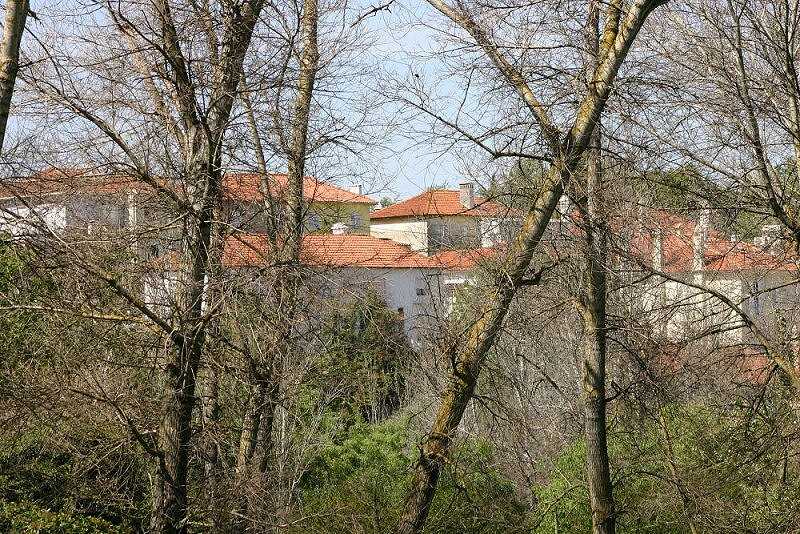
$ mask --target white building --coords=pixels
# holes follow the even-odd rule
[[[371,213],[370,218],[370,234],[375,237],[386,238],[408,245],[412,250],[432,255],[441,250],[487,248],[505,241],[519,225],[519,216],[515,211],[495,201],[476,196],[472,182],[461,183],[459,190],[433,189]]]
[[[426,334],[425,329],[449,314],[454,289],[468,282],[471,270],[494,254],[491,250],[451,251],[429,256],[423,255],[402,244],[387,239],[345,233],[341,234],[309,234],[304,237],[301,248],[301,261],[306,270],[305,284],[315,294],[308,297],[323,309],[327,305],[337,307],[343,302],[357,298],[369,289],[375,290],[384,300],[388,308],[398,313],[403,319],[404,332],[412,342],[419,342]],[[237,279],[247,278],[246,272],[257,282],[258,276],[252,276],[271,264],[270,246],[266,236],[254,234],[241,234],[228,237],[223,257],[224,266],[236,274]]]
[[[655,210],[646,214],[635,231],[631,243],[631,252],[656,274],[631,288],[632,302],[647,314],[656,331],[670,341],[680,341],[711,333],[721,345],[748,343],[751,339],[741,317],[729,304],[733,304],[753,318],[765,329],[780,328],[783,335],[794,332],[800,324],[800,307],[797,264],[771,241],[765,249],[763,236],[757,237],[756,244],[742,241],[710,228],[710,214],[706,209],[694,220]],[[702,290],[704,286],[729,299],[728,304]]]
[[[50,170],[28,177],[5,180],[0,185],[0,230],[18,236],[33,234],[49,231],[60,233],[71,232],[87,235],[96,235],[116,232],[136,225],[137,219],[141,214],[138,203],[135,183],[130,177],[117,175],[100,175],[74,170],[68,171]]]

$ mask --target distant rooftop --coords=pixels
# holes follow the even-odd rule
[[[482,249],[458,251],[448,251],[432,256],[426,256],[411,250],[408,246],[386,239],[354,234],[339,235],[329,234],[310,234],[304,236],[301,247],[301,261],[308,266],[337,268],[350,267],[395,269],[416,268],[466,270],[474,267],[481,261],[495,256],[495,249]],[[256,234],[246,234],[229,237],[225,244],[223,259],[225,266],[234,268],[264,266],[269,260],[269,242],[267,236]]]
[[[111,174],[79,169],[49,169],[29,176],[0,181],[0,200],[19,197],[28,198],[59,194],[93,193],[98,194],[115,194],[135,188],[144,188],[148,186],[132,176],[124,174]],[[374,200],[364,195],[306,176],[303,181],[303,194],[305,200],[315,202],[335,202],[375,204]],[[262,176],[258,174],[244,173],[230,173],[223,176],[223,194],[231,200],[244,201],[259,201],[265,199],[261,187]],[[272,197],[279,198],[285,194],[289,177],[284,173],[272,173],[265,176]]]
[[[497,202],[477,196],[474,199],[474,208],[467,208],[461,203],[459,190],[433,189],[424,192],[418,195],[376,211],[370,214],[370,220],[379,219],[419,217],[456,216],[479,217],[496,217],[508,215],[514,210]]]

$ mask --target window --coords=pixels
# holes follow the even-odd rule
[[[350,216],[350,226],[353,228],[359,228],[361,227],[363,223],[362,218],[360,214],[356,212],[352,212]]]

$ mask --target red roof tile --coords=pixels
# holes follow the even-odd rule
[[[380,268],[416,268],[465,270],[474,267],[477,263],[493,254],[488,248],[477,251],[450,251],[429,257],[413,251],[409,247],[390,240],[361,235],[308,234],[302,239],[301,260],[307,266],[340,268],[345,267]],[[268,238],[263,235],[245,234],[230,237],[226,242],[223,258],[224,264],[229,267],[248,267],[264,265],[268,262],[269,248]]]
[[[306,176],[303,182],[303,195],[305,200],[319,202],[340,202],[370,204],[371,205],[377,203],[372,199],[364,195],[358,194],[325,182],[319,181],[312,177]],[[261,184],[262,175],[258,174],[238,173],[231,173],[224,176],[223,188],[227,197],[232,200],[245,201],[259,201],[264,199]],[[278,198],[284,195],[288,181],[288,175],[279,173],[274,173],[267,176],[271,197]]]
[[[460,191],[435,189],[426,191],[416,196],[406,200],[376,211],[370,214],[370,219],[381,219],[407,217],[422,217],[453,216],[457,215],[473,217],[496,217],[510,214],[511,209],[499,203],[479,197],[475,198],[475,208],[467,209],[460,203]]]
[[[693,236],[697,222],[660,210],[653,210],[647,214],[643,227],[634,237],[631,244],[633,253],[650,262],[653,256],[653,231],[661,230],[662,270],[670,273],[689,272],[693,271]],[[731,272],[745,270],[794,270],[798,267],[786,258],[777,257],[748,242],[734,241],[720,231],[709,229],[703,257],[704,271]]]
[[[31,197],[67,193],[111,194],[121,192],[142,183],[131,176],[96,173],[89,170],[71,169],[50,169],[28,177],[0,182],[0,199],[20,197]],[[321,202],[343,202],[372,204],[376,202],[368,197],[317,180],[311,177],[304,177],[304,196],[307,200]],[[260,175],[252,174],[233,173],[224,175],[223,186],[224,193],[229,199],[241,201],[258,201],[264,198],[260,188]],[[286,174],[269,174],[269,182],[273,196],[278,197],[285,191],[288,178]]]
[[[65,193],[74,194],[117,194],[125,191],[136,181],[130,177],[125,175],[100,174],[73,169],[60,170],[56,169],[51,169],[33,175],[29,177],[11,179],[0,181],[0,200],[16,198],[33,198]]]

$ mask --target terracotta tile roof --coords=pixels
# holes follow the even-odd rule
[[[491,256],[493,252],[489,249],[482,249],[478,251],[450,251],[429,257],[413,251],[409,247],[390,240],[361,235],[308,234],[302,239],[301,260],[307,266],[339,268],[348,267],[395,269],[416,268],[465,270],[476,266],[478,262]],[[230,237],[226,242],[223,257],[224,265],[231,268],[260,266],[268,263],[269,247],[268,239],[265,235],[245,234]]]
[[[370,219],[382,219],[408,217],[422,217],[453,216],[457,215],[473,217],[496,217],[511,214],[511,209],[497,202],[480,197],[475,197],[476,206],[469,210],[461,204],[459,190],[432,189],[411,198],[376,211],[370,214]]]
[[[16,178],[0,181],[0,201],[19,197],[26,198],[35,198],[58,194],[95,194],[112,195],[124,192],[137,181],[128,176],[117,174],[94,173],[86,170],[72,169],[51,169],[33,175],[29,177]]]
[[[692,272],[693,268],[693,236],[697,222],[662,210],[653,210],[646,215],[646,220],[642,222],[642,228],[635,233],[631,244],[632,252],[649,263],[653,257],[653,235],[655,231],[661,230],[662,266],[662,271],[670,273]],[[719,231],[709,228],[703,258],[704,270],[716,272],[730,272],[746,270],[796,270],[797,266],[787,258],[776,256],[751,243],[742,241],[732,241],[730,237]]]
[[[344,202],[349,203],[376,204],[374,200],[367,196],[355,193],[328,183],[320,181],[310,176],[305,176],[303,184],[303,195],[306,200],[318,202]],[[261,187],[261,175],[245,173],[231,173],[224,176],[223,188],[227,197],[232,200],[245,201],[259,201],[265,199]],[[268,181],[271,195],[274,199],[282,197],[286,189],[288,181],[288,175],[280,173],[268,174]]]
[[[18,197],[38,197],[63,193],[76,194],[80,193],[103,194],[118,193],[137,186],[148,187],[134,178],[119,174],[114,175],[94,172],[80,169],[49,169],[28,177],[10,180],[0,181],[0,200]],[[317,180],[311,177],[304,177],[304,198],[320,202],[342,202],[376,204],[371,198]],[[224,194],[230,199],[241,201],[258,201],[264,198],[260,190],[260,175],[254,174],[231,173],[224,176],[223,181]],[[285,189],[287,182],[287,174],[271,174],[269,180],[274,197],[280,196]]]

